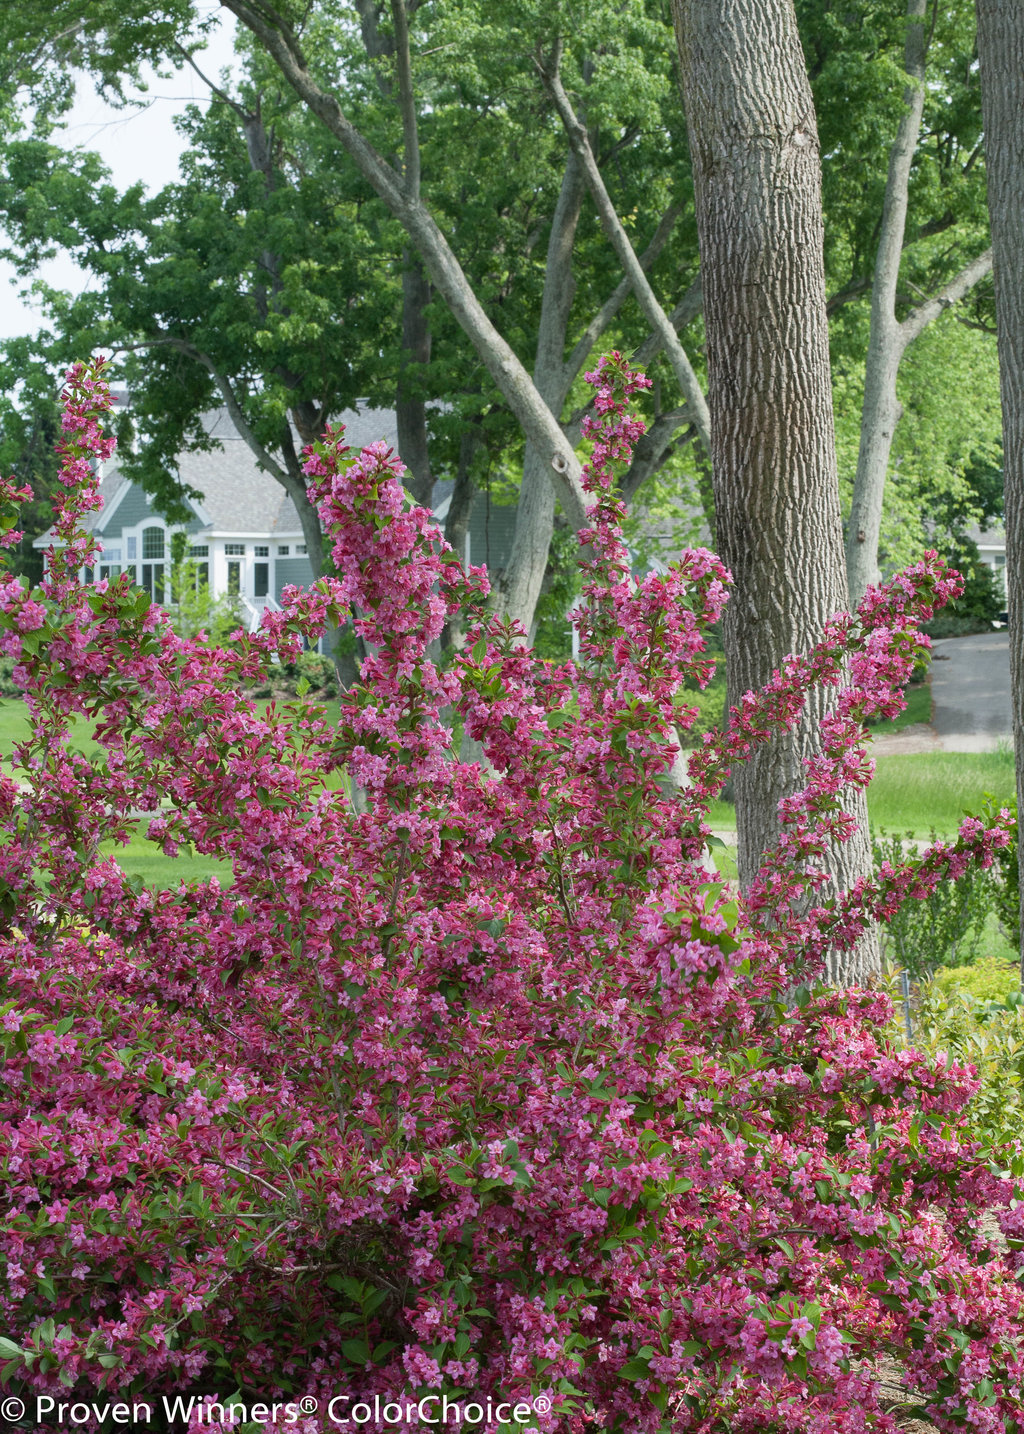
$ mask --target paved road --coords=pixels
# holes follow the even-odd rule
[[[935,641],[932,670],[933,724],[939,748],[949,751],[989,751],[1012,740],[1008,635],[1003,631]]]

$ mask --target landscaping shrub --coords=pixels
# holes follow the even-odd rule
[[[1021,1003],[1019,982],[1010,984],[1008,971],[984,971],[981,965],[958,972],[944,971],[921,983],[913,1001],[911,1048],[934,1060],[968,1067],[976,1086],[962,1114],[966,1125],[980,1142],[997,1146],[1010,1142],[1024,1143],[1024,1007]],[[906,1047],[907,1043],[902,1015],[892,1024],[893,1035]],[[1018,1230],[1012,1236],[1015,1250],[1024,1248],[1024,1231]]]
[[[898,1049],[885,993],[828,990],[815,982],[829,951],[999,848],[1007,830],[973,820],[919,862],[894,861],[837,901],[821,899],[821,853],[850,833],[840,794],[868,778],[863,719],[894,710],[919,648],[917,627],[956,586],[933,556],[869,595],[859,618],[836,617],[813,652],[792,659],[690,758],[691,787],[663,794],[677,727],[693,720],[684,681],[711,676],[702,633],[722,612],[729,576],[709,552],[691,549],[663,576],[630,577],[611,476],[641,429],[625,406],[641,382],[615,354],[591,378],[597,389],[579,666],[537,661],[515,628],[487,616],[482,572],[464,573],[424,509],[409,508],[385,444],[351,456],[331,429],[305,456],[337,574],[296,592],[233,652],[180,638],[128,583],[77,584],[94,545],[75,518],[98,501],[90,458],[110,456],[96,425],[108,403],[100,364],[70,374],[62,468],[69,495],[47,581],[31,593],[0,583],[0,633],[33,709],[33,735],[19,753],[27,788],[0,783],[0,984],[3,1381],[22,1399],[239,1395],[249,1421],[312,1430],[436,1426],[443,1398],[471,1408],[460,1429],[652,1434],[656,1431],[892,1431],[871,1377],[872,1361],[897,1351],[938,1429],[1012,1430],[1021,1408],[1022,1260],[978,1220],[1024,1235],[1019,1154],[980,1147],[962,1112],[973,1085],[963,1067]],[[784,836],[742,903],[702,872],[706,810],[731,766],[797,719],[810,686],[843,682],[803,790],[783,804]],[[355,608],[369,656],[334,725],[308,700],[260,714],[240,690]],[[166,796],[174,804],[150,834],[231,860],[235,879],[143,890],[98,850]],[[426,651],[459,608],[470,640],[442,672]],[[486,755],[487,769],[457,761],[445,715],[453,712]],[[66,743],[70,715],[93,718],[100,759],[76,755]],[[360,813],[321,779],[338,766],[366,792]],[[6,484],[4,529],[13,527],[19,492]],[[253,1400],[283,1402],[280,1416],[252,1415]],[[216,1409],[190,1427],[227,1427]]]
[[[940,968],[933,974],[932,981],[934,988],[947,994],[957,991],[970,996],[984,1005],[1001,1005],[1009,1009],[1013,1008],[1015,994],[1020,992],[1020,963],[997,958],[984,958],[969,966]]]
[[[933,972],[940,966],[965,965],[976,959],[988,917],[1001,901],[1001,886],[996,870],[975,865],[967,869],[958,880],[941,883],[927,897],[906,903],[887,920],[880,929],[884,952],[891,963],[907,970],[915,980]],[[913,834],[897,835],[883,830],[872,834],[872,848],[876,869],[887,863],[898,864],[905,859],[906,852],[915,848]],[[930,835],[933,843],[937,838],[934,829]]]

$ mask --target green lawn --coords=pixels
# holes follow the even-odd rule
[[[986,793],[990,793],[1000,801],[1009,800],[1015,793],[1014,760],[1011,750],[992,753],[936,753],[879,756],[876,761],[876,775],[867,792],[872,826],[895,832],[910,832],[925,838],[932,827],[942,836],[954,832],[966,810],[979,810]]]
[[[181,880],[196,881],[216,875],[223,886],[232,885],[233,879],[231,863],[206,856],[182,853],[173,858],[166,856],[159,846],[147,840],[138,830],[125,848],[112,841],[101,843],[102,855],[113,855],[125,872],[131,876],[141,876],[148,886],[167,887]]]
[[[870,817],[873,827],[925,837],[933,827],[941,836],[954,832],[965,810],[979,808],[987,791],[1004,800],[1014,793],[1014,765],[1011,751],[986,754],[936,753],[880,756],[876,760],[876,776],[868,791]],[[151,883],[200,878],[216,872],[224,881],[230,880],[230,865],[204,857],[182,856],[170,859],[138,833],[117,858],[128,872],[140,874]],[[0,701],[0,760],[7,762],[14,744],[28,735],[28,721],[23,705],[15,699]],[[729,803],[715,802],[708,816],[713,830],[735,830],[735,808]],[[907,717],[925,721],[923,702],[931,700],[927,687],[912,689]],[[84,727],[77,745],[89,755],[98,749]],[[328,720],[337,718],[338,702],[327,703]],[[341,784],[340,774],[332,773],[328,783],[333,788]],[[723,853],[724,865],[731,867],[732,858]],[[880,724],[876,734],[895,724]]]

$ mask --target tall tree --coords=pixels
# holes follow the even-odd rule
[[[871,295],[870,335],[866,363],[860,444],[846,544],[850,605],[856,605],[879,575],[879,546],[885,484],[895,431],[902,412],[897,396],[897,373],[906,350],[936,318],[967,295],[991,270],[992,249],[985,249],[901,318],[897,316],[898,291],[906,230],[912,168],[917,154],[925,103],[928,0],[907,0],[904,63],[907,79],[903,112],[889,156],[888,173],[880,219]]]
[[[764,684],[787,654],[807,647],[820,637],[824,623],[845,606],[846,588],[835,452],[826,309],[820,162],[815,113],[792,0],[673,0],[695,187],[707,340],[713,478],[719,551],[734,576],[723,632],[730,704]],[[821,695],[808,708],[796,733],[774,740],[735,776],[740,880],[749,882],[778,834],[777,802],[805,784],[802,758],[808,754],[826,701]],[[862,795],[853,809],[860,831],[834,858],[834,872],[844,888],[870,869],[866,806]],[[877,942],[869,938],[845,958],[834,957],[831,978],[854,982],[867,976],[878,961]]]
[[[1007,582],[1011,675],[1018,811],[1024,815],[1024,9],[1019,0],[977,0],[978,52],[981,71],[989,202],[994,259],[994,273],[1004,441],[1004,501],[1007,543]],[[1024,931],[1022,927],[1021,963],[1024,974]]]
[[[205,317],[199,305],[169,324],[163,307],[156,331],[144,311],[151,284],[137,263],[135,311],[144,324],[137,341],[170,349],[207,367],[207,382],[234,389],[251,435],[265,449],[264,465],[288,478],[290,467],[246,412],[265,407],[268,382],[279,405],[284,373],[300,377],[310,394],[324,393],[325,333],[332,309],[323,307],[325,266],[315,257],[319,235],[300,196],[311,186],[327,213],[343,211],[362,266],[379,255],[384,283],[371,284],[378,296],[400,271],[401,339],[390,350],[403,437],[410,448],[416,497],[426,497],[433,471],[423,413],[426,396],[452,405],[463,420],[474,386],[487,417],[480,431],[494,432],[496,404],[488,373],[527,441],[512,557],[499,583],[499,605],[529,626],[543,579],[558,489],[572,527],[586,514],[578,492],[577,426],[564,412],[573,383],[609,324],[621,328],[631,289],[582,207],[580,164],[539,93],[531,53],[539,24],[547,37],[570,23],[566,15],[546,15],[530,0],[500,18],[470,0],[442,11],[403,0],[358,0],[348,17],[335,7],[313,5],[295,21],[262,4],[237,11],[250,29],[245,93],[212,90],[245,133],[247,164],[255,180],[241,203],[230,193],[227,202],[247,215],[243,231],[258,250],[238,264],[248,298],[262,289],[269,314],[258,328],[292,344],[291,358],[270,374],[236,318],[217,335],[232,342],[236,363],[230,374],[191,329]],[[635,268],[643,274],[667,247],[681,214],[652,158],[667,172],[667,149],[644,136],[659,127],[660,92],[669,93],[669,75],[645,71],[640,56],[664,52],[664,44],[637,45],[635,36],[665,29],[645,0],[631,0],[599,27],[594,19],[573,30],[572,79],[594,113],[588,140],[600,161],[629,159],[617,179],[633,230],[648,243]],[[200,64],[184,34],[187,5],[168,0],[159,12],[178,20],[171,46],[154,7],[125,7],[115,16],[104,7],[59,0],[55,11],[30,4],[40,33],[79,21],[82,60],[115,85],[136,56],[167,54],[171,62]],[[691,414],[679,404],[662,409],[629,486],[664,462]],[[23,204],[24,187],[12,176],[9,214],[52,215],[64,186],[55,178],[44,203]],[[450,324],[444,303],[476,350],[452,382]],[[257,206],[286,214],[294,194],[297,220],[273,225],[274,244],[259,243]],[[102,232],[93,236],[90,264],[100,270],[108,293],[124,269],[114,271]],[[163,240],[149,223],[144,246],[129,242],[131,255],[146,261]],[[546,232],[548,243],[541,287],[531,252]],[[311,275],[310,303],[295,305],[302,273]],[[227,248],[216,234],[207,251],[228,268]],[[354,315],[347,302],[334,309],[350,332]],[[276,90],[295,90],[292,116]],[[677,308],[670,317],[677,325],[695,312]],[[354,164],[338,163],[339,138]],[[369,294],[365,280],[348,294]],[[77,227],[50,222],[65,235]]]

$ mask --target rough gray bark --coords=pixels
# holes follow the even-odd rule
[[[897,289],[906,223],[911,168],[919,136],[923,111],[926,52],[925,24],[928,0],[908,0],[904,63],[909,82],[903,96],[906,108],[891,150],[872,288],[871,317],[859,453],[846,546],[850,607],[858,605],[870,584],[879,580],[879,544],[885,483],[893,439],[901,414],[896,388],[899,365],[908,346],[942,310],[962,298],[991,269],[991,249],[965,267],[944,289],[900,322],[896,316]]]
[[[976,0],[989,210],[991,223],[1004,447],[1004,483],[1010,659],[1018,812],[1024,815],[1024,9],[1019,0]],[[1020,958],[1024,972],[1024,939]]]
[[[719,551],[734,577],[723,628],[730,705],[764,684],[787,654],[808,648],[820,637],[824,622],[845,605],[846,581],[836,467],[825,301],[819,146],[813,105],[792,0],[673,0],[695,185],[707,342],[713,473]],[[748,884],[778,833],[777,801],[806,784],[801,759],[811,751],[826,698],[815,694],[796,733],[778,737],[734,770],[741,883]],[[871,869],[865,802],[862,794],[850,807],[860,824],[859,836],[832,854],[832,873],[843,889]],[[828,976],[845,984],[864,980],[879,964],[878,940],[871,934],[851,953],[833,953]]]

